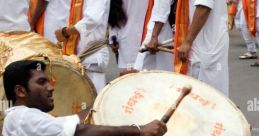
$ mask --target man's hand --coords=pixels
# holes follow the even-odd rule
[[[116,54],[118,53],[119,45],[117,44],[113,44],[115,43],[111,44],[112,51]]]
[[[178,56],[182,62],[185,62],[188,58],[191,47],[191,43],[190,43],[186,41],[184,41],[178,49]]]
[[[156,37],[152,37],[150,41],[146,46],[145,44],[146,49],[148,49],[148,51],[152,54],[154,54],[160,50],[157,49],[158,45],[158,38]]]
[[[63,35],[62,33],[62,29],[59,29],[55,31],[55,33],[56,37],[59,42],[63,42],[67,40]]]
[[[150,123],[143,126],[141,126],[141,136],[160,136],[164,135],[167,131],[167,129],[166,124],[160,121],[156,120],[155,120]]]

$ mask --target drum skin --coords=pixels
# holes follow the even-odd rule
[[[19,32],[13,32],[9,33],[0,33],[0,44],[2,48],[0,48],[1,60],[1,72],[10,63],[19,60],[28,60],[26,59],[35,60],[39,60],[44,61],[47,65],[45,72],[47,73],[49,77],[53,77],[56,81],[54,88],[53,96],[55,105],[54,109],[51,113],[52,115],[57,116],[70,115],[81,110],[93,105],[95,99],[97,95],[95,88],[93,84],[89,78],[82,72],[83,70],[80,64],[73,62],[72,59],[63,59],[68,57],[63,57],[61,54],[61,50],[54,44],[42,37],[37,34],[33,33]],[[0,94],[1,100],[6,100],[3,87],[2,76],[0,76]],[[3,52],[8,48],[9,52],[6,57],[3,57]],[[1,116],[2,121],[4,116]],[[3,114],[3,112],[0,113]]]
[[[181,88],[186,85],[192,85],[192,92],[185,97],[167,124],[168,131],[164,136],[251,136],[250,127],[245,117],[233,102],[217,90],[206,84],[191,77],[170,72],[154,71],[147,71],[134,74],[131,74],[120,77],[113,81],[102,90],[95,101],[93,109],[96,111],[93,112],[92,119],[95,125],[112,125],[116,126],[123,125],[130,125],[134,124],[143,125],[155,119],[160,120],[170,106],[175,103],[181,92]]]

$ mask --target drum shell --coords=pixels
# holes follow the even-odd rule
[[[89,108],[87,107],[92,106],[97,95],[94,85],[84,72],[84,68],[78,62],[78,58],[74,56],[73,57],[63,56],[60,48],[46,39],[37,34],[33,33],[23,32],[12,32],[8,33],[0,33],[0,49],[1,63],[0,67],[1,69],[1,73],[3,72],[5,67],[12,62],[19,60],[39,60],[44,61],[47,65],[45,72],[50,76],[48,77],[54,77],[56,81],[55,89],[53,93],[54,102],[55,106],[51,114],[57,116],[70,115],[79,110]],[[2,76],[0,76],[0,96],[2,101],[6,100],[3,87],[2,80]],[[6,48],[9,48],[10,53],[3,57]],[[3,112],[1,112],[2,115],[0,117],[3,121]]]

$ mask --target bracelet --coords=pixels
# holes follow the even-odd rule
[[[63,27],[62,30],[62,35],[67,39],[70,37],[66,30],[67,27]]]
[[[139,125],[133,124],[130,126],[136,127],[139,131],[139,136],[141,136],[141,129]]]

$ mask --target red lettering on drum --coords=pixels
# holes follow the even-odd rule
[[[190,97],[194,100],[200,102],[205,108],[206,106],[209,107],[210,106],[213,110],[215,108],[216,104],[211,102],[208,100],[207,100],[199,95],[193,92],[192,91],[189,95],[189,97]],[[182,92],[182,89],[181,88],[177,88],[176,91],[178,92]]]
[[[122,106],[124,110],[125,113],[132,114],[133,111],[134,113],[134,107],[138,102],[140,99],[144,98],[144,91],[140,89],[136,89],[136,91],[134,91],[134,93],[132,97],[130,97],[126,104],[126,106]]]
[[[218,123],[215,123],[213,132],[212,132],[211,136],[221,136],[223,132],[224,130],[225,132],[225,129],[222,123],[220,122],[216,122]]]

